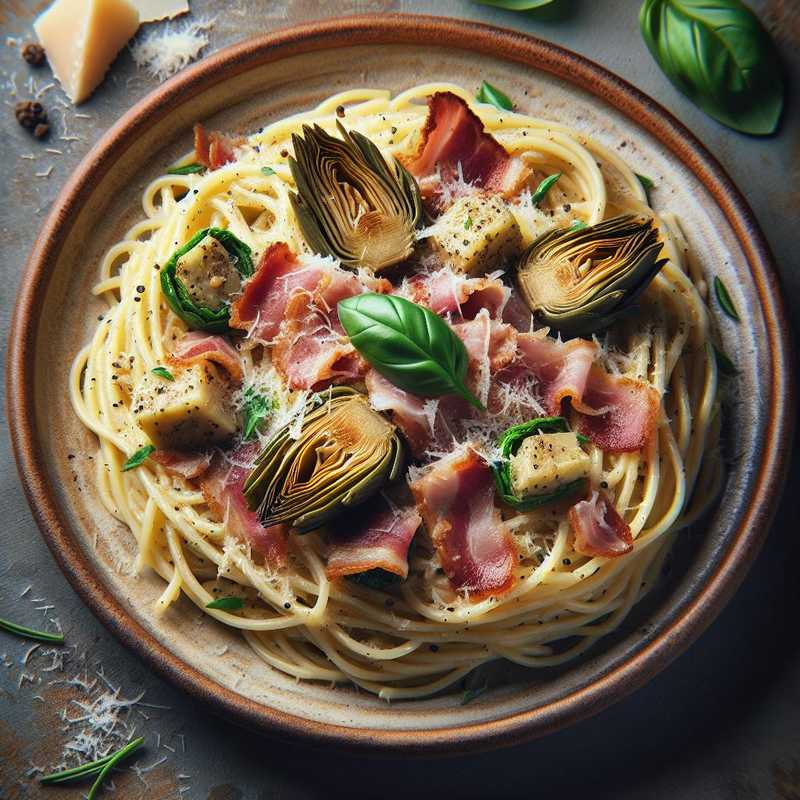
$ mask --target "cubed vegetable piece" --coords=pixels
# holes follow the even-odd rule
[[[471,195],[459,199],[440,217],[435,226],[436,231],[431,238],[432,244],[446,263],[454,270],[472,275],[481,275],[502,267],[521,252],[523,243],[519,226],[504,200],[498,195]]]
[[[187,253],[179,258],[176,265],[176,277],[182,282],[194,302],[216,311],[230,301],[231,295],[241,290],[241,277],[234,264],[231,256],[223,245],[211,236],[207,235]]]
[[[589,476],[591,461],[589,455],[582,450],[575,434],[567,433],[536,434],[525,439],[517,451],[511,458],[510,469],[512,486],[515,494],[520,498],[529,497],[550,493],[561,486]]]
[[[158,449],[195,450],[229,439],[237,430],[236,412],[229,400],[229,392],[227,382],[211,362],[203,362],[173,373],[174,381],[168,382],[148,372],[136,386],[132,400],[132,409],[137,422]]]

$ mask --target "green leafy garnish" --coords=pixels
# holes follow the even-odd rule
[[[174,381],[174,377],[171,372],[162,366],[157,366],[151,370],[152,373],[169,381]]]
[[[64,642],[64,636],[59,633],[52,633],[40,631],[23,626],[4,619],[0,618],[0,629],[24,638],[46,642],[56,643],[60,644]]]
[[[248,441],[253,438],[256,432],[263,422],[271,412],[273,408],[273,402],[269,399],[262,395],[256,394],[251,386],[246,391],[244,397],[245,402],[242,410],[244,418],[242,438],[243,441]]]
[[[540,433],[560,433],[569,432],[566,419],[562,417],[547,417],[534,419],[508,428],[499,439],[498,444],[502,456],[490,465],[495,481],[498,493],[504,502],[519,510],[528,511],[557,500],[584,486],[586,482],[583,478],[567,483],[548,493],[522,499],[514,493],[511,480],[510,467],[510,457],[515,455],[524,440],[530,436]]]
[[[571,223],[570,228],[572,230],[579,230],[588,227],[586,223],[582,220],[575,220]]]
[[[181,175],[192,174],[202,172],[205,168],[202,164],[196,163],[192,163],[187,165],[171,167],[167,169],[166,173],[173,175]]]
[[[465,230],[469,230],[472,226],[473,222],[471,217],[467,217],[464,224],[464,228]]]
[[[558,181],[562,174],[560,172],[549,176],[542,180],[535,191],[531,196],[531,204],[537,206],[545,197],[554,184]]]
[[[749,134],[766,135],[775,131],[782,112],[784,91],[782,71],[776,48],[755,14],[739,0],[644,0],[639,17],[641,33],[653,57],[675,87],[686,95],[705,112],[726,126]]]
[[[513,103],[507,95],[487,82],[483,81],[476,95],[477,102],[491,104],[499,110],[506,110],[511,111],[513,108]]]
[[[228,611],[239,610],[244,607],[244,601],[241,597],[231,596],[220,597],[206,604],[206,608],[224,610]]]
[[[732,360],[721,350],[714,343],[708,343],[708,344],[715,359],[719,372],[727,376],[733,376],[738,375],[738,370]]]
[[[267,176],[271,176],[276,174],[274,169],[268,166],[265,166],[261,168],[261,172],[265,175]]]
[[[87,800],[94,800],[106,776],[114,766],[130,755],[144,744],[144,739],[140,737],[133,740],[124,747],[114,753],[92,762],[69,769],[50,774],[40,778],[40,783],[47,785],[61,784],[93,776],[97,776],[87,795]]]
[[[483,405],[467,388],[464,382],[468,365],[468,355],[463,343],[446,322],[428,309],[397,296],[369,293],[363,293],[338,302],[339,319],[354,346],[367,362],[397,387],[421,397],[437,397],[450,394],[460,395],[476,408],[483,410]]]
[[[122,466],[122,471],[125,472],[140,466],[156,449],[153,445],[145,445],[135,452]]]
[[[740,318],[730,295],[725,285],[719,276],[715,276],[714,281],[714,288],[716,297],[719,304],[725,314],[738,323]]]
[[[465,690],[462,696],[461,703],[462,706],[467,705],[488,690],[488,682],[483,685],[475,688]]]
[[[161,288],[169,306],[190,328],[215,333],[227,332],[230,312],[227,304],[215,310],[196,303],[183,283],[177,276],[176,271],[178,260],[196,246],[208,235],[221,244],[231,257],[237,271],[243,279],[250,277],[254,271],[251,248],[226,229],[212,227],[200,230],[184,245],[174,252],[161,271],[160,276]]]
[[[653,180],[646,176],[638,173],[634,173],[645,192],[648,202],[650,198],[649,194],[651,190],[656,186]]]

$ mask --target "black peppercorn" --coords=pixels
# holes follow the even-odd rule
[[[24,45],[21,52],[22,58],[29,64],[33,66],[41,66],[45,60],[45,49],[38,44],[32,42]]]

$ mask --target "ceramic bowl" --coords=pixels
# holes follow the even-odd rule
[[[667,111],[613,74],[575,54],[538,39],[482,25],[428,17],[381,15],[310,24],[257,38],[224,50],[177,75],[131,109],[96,145],[67,182],[37,240],[20,293],[11,334],[8,389],[11,428],[22,481],[44,537],[72,585],[111,631],[159,672],[218,712],[262,731],[315,743],[398,754],[459,752],[500,746],[544,734],[602,709],[648,680],[679,654],[708,625],[743,578],[764,539],[783,479],[792,407],[788,331],[768,247],[745,200],[710,153]],[[750,455],[731,465],[721,506],[694,535],[695,546],[676,575],[617,633],[568,668],[540,672],[499,665],[494,688],[464,706],[460,689],[431,698],[391,705],[350,688],[298,683],[259,661],[242,639],[183,601],[157,619],[152,603],[164,587],[157,576],[134,574],[134,537],[103,510],[92,482],[96,442],[74,416],[68,400],[68,370],[76,351],[88,340],[102,307],[90,293],[100,256],[140,214],[140,194],[147,182],[191,146],[191,125],[201,119],[213,128],[244,132],[313,105],[333,93],[358,84],[397,91],[435,78],[474,88],[485,78],[514,97],[524,112],[573,124],[613,149],[626,142],[625,157],[634,169],[657,179],[656,208],[677,211],[710,274],[721,273],[746,315],[741,326],[719,319],[723,346],[739,367],[739,399],[725,423],[737,433],[739,448]]]

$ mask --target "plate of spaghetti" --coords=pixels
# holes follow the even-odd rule
[[[394,17],[338,21],[280,33],[222,52],[170,82],[124,117],[79,169],[44,229],[17,312],[10,375],[16,446],[26,487],[49,544],[80,592],[111,627],[173,679],[214,706],[266,730],[345,745],[430,752],[491,746],[546,732],[610,703],[667,663],[707,624],[739,581],[764,534],[781,475],[791,390],[785,372],[786,333],[765,245],[746,205],[711,156],[662,109],[595,65],[549,45],[489,28],[433,19]]]

